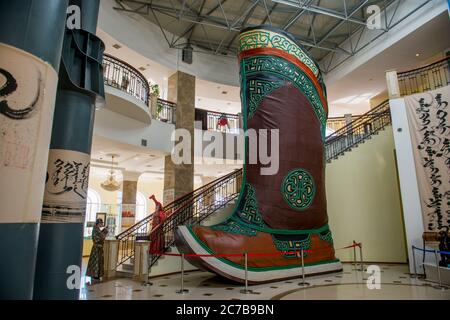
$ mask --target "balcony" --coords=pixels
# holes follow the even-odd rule
[[[440,60],[425,66],[403,72],[399,72],[397,76],[401,96],[405,96],[432,90],[449,85],[450,83],[450,55]]]
[[[127,63],[115,57],[105,54],[103,60],[105,89],[106,93],[106,108],[118,113],[147,124],[150,124],[152,118],[168,123],[175,123],[174,113],[175,103],[160,99],[152,98],[150,92],[150,86],[145,77],[136,69]]]
[[[242,127],[241,124],[240,116],[235,114],[221,113],[200,109],[195,108],[195,122],[201,122],[201,128],[196,128],[206,131],[215,131],[225,133],[235,134],[239,134],[240,128]]]

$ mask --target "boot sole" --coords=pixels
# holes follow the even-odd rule
[[[245,283],[245,268],[221,257],[186,257],[186,260],[191,264],[202,270],[208,271],[212,272],[236,282]],[[284,267],[248,268],[248,283],[253,284],[273,282],[301,277],[302,273],[302,266],[289,266]],[[199,240],[193,235],[188,227],[184,226],[179,226],[175,232],[175,238],[176,244],[180,252],[187,254],[195,254],[206,255],[211,254]],[[332,261],[324,261],[314,264],[305,264],[305,275],[310,276],[342,271],[342,263],[338,260]]]

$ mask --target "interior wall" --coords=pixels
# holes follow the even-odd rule
[[[392,127],[388,126],[376,136],[334,160],[326,166],[326,182],[329,222],[334,238],[335,248],[339,248],[349,245],[354,240],[363,244],[363,257],[365,261],[403,263],[407,262],[404,227],[403,222],[400,196],[396,170]],[[353,261],[353,250],[336,250],[337,257],[343,261]]]

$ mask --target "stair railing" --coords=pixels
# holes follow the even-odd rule
[[[391,124],[391,119],[389,105],[389,101],[387,100],[376,107],[372,109],[347,125],[328,136],[325,143],[326,160],[329,162],[337,157],[370,137],[386,127],[387,125]]]
[[[119,241],[118,266],[122,264],[134,256],[134,244],[137,239],[151,239],[162,232],[164,239],[164,244],[162,248],[158,248],[158,253],[151,254],[150,266],[154,265],[163,252],[167,251],[174,243],[174,232],[178,226],[188,224],[198,224],[223,207],[238,196],[242,180],[242,169],[239,169],[197,189],[175,200],[163,207],[167,217],[161,225],[153,227],[152,223],[153,213],[120,234],[116,237]],[[384,102],[332,134],[325,139],[326,158],[328,162],[375,134],[391,123],[389,105],[388,100]]]
[[[153,234],[158,233],[162,227],[164,236],[164,251],[168,249],[174,242],[174,230],[180,225],[189,223],[195,224],[199,223],[221,208],[238,196],[240,190],[242,178],[242,168],[232,172],[197,189],[192,192],[187,194],[163,207],[167,217],[161,226],[152,226],[153,213],[135,224],[115,237],[119,240],[118,247],[118,260],[117,267],[129,260],[134,256],[134,245],[135,241],[145,239],[151,239]],[[152,264],[154,264],[159,257],[158,255],[152,255]]]

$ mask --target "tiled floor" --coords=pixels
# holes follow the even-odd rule
[[[210,299],[223,300],[238,299],[243,300],[247,299],[256,300],[285,299],[289,300],[306,299],[327,299],[331,300],[348,299],[443,299],[450,300],[450,289],[444,290],[437,288],[435,284],[422,280],[411,278],[406,265],[379,265],[381,269],[381,289],[369,290],[365,279],[370,275],[357,270],[350,264],[344,264],[344,272],[312,277],[307,277],[306,281],[311,285],[304,287],[299,286],[301,279],[296,279],[252,286],[253,294],[244,294],[240,292],[243,286],[225,280],[210,273],[200,271],[188,272],[185,276],[185,287],[189,292],[182,295],[175,292],[180,289],[180,275],[163,276],[152,280],[154,286],[145,286],[130,279],[119,279],[91,286],[84,287],[81,291],[80,298],[89,300],[104,299],[175,299],[179,300],[202,299]]]

